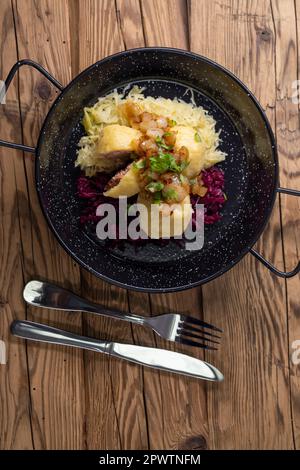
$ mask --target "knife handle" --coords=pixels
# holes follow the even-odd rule
[[[96,340],[59,329],[43,324],[22,320],[14,320],[11,325],[11,333],[15,336],[31,340],[56,344],[81,348],[98,352],[109,353],[109,349],[110,343]]]

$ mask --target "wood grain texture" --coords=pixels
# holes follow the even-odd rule
[[[214,322],[217,317],[225,331],[223,346],[227,352],[221,358],[221,369],[226,377],[224,387],[217,389],[208,385],[208,408],[210,439],[210,448],[294,448],[290,413],[288,343],[286,316],[286,294],[284,281],[273,276],[248,255],[233,269],[222,277],[203,287],[203,306],[206,320]],[[265,108],[272,125],[275,126],[276,73],[274,61],[275,47],[275,35],[270,3],[259,1],[207,1],[191,1],[190,12],[190,37],[192,49],[221,63],[238,75],[252,90]],[[276,205],[271,221],[257,245],[258,250],[282,269],[283,261],[281,241],[280,212]],[[212,361],[212,354],[206,354],[207,359]]]
[[[280,182],[281,186],[300,190],[300,174],[299,170],[300,158],[299,150],[300,140],[299,111],[299,104],[293,102],[294,89],[293,84],[299,77],[299,49],[300,45],[298,36],[299,26],[300,3],[287,0],[272,2],[272,10],[276,43],[275,59],[276,67],[276,81],[277,85],[276,94],[276,135],[279,151],[280,173]],[[292,407],[291,412],[293,427],[295,448],[300,449],[300,380],[299,365],[292,363],[293,342],[300,339],[299,310],[299,302],[300,280],[298,275],[294,278],[286,281],[286,286],[288,298],[287,317],[289,328],[289,341],[290,373]],[[300,252],[299,236],[300,224],[300,202],[298,198],[282,195],[281,200],[282,222],[282,232],[284,251],[284,261],[285,269],[290,270],[298,263]]]
[[[283,231],[284,249],[286,259],[288,251],[290,257],[287,264],[288,267],[295,264],[298,261],[300,252],[299,243],[299,201],[288,200],[290,210],[288,220],[284,216],[283,221],[284,226]],[[294,341],[298,341],[298,349],[299,347],[300,334],[299,321],[300,316],[299,307],[299,277],[291,279],[287,282],[289,330],[290,336],[290,346]],[[292,416],[294,429],[295,447],[300,450],[300,369],[299,364],[291,364],[291,387],[292,409]],[[300,178],[299,169],[296,169],[296,162],[299,166],[299,147],[292,145],[295,153],[286,161],[293,163],[292,172],[288,172],[285,180],[281,175],[281,180],[282,184],[292,186],[299,189],[300,183]],[[295,45],[297,53],[297,80],[300,80],[300,8],[300,1],[296,0],[294,5],[295,9],[296,23],[296,36]],[[298,103],[298,118],[295,125],[298,123],[297,136],[299,143],[299,100]],[[291,225],[292,229],[289,234],[290,238],[287,238],[286,229],[290,227]],[[294,353],[296,349],[293,348],[289,355]],[[281,158],[281,165],[284,165]],[[294,206],[290,206],[291,202]],[[293,214],[297,214],[296,218]]]
[[[18,172],[23,173],[23,157],[17,152],[0,148],[0,302],[0,340],[4,342],[7,364],[0,364],[0,412],[1,420],[0,449],[32,449],[32,437],[30,417],[30,395],[27,368],[27,353],[25,343],[19,344],[10,337],[9,328],[12,319],[24,318],[26,314],[25,306],[21,300],[21,294],[24,280],[19,216],[24,196],[22,190],[17,187],[16,176]],[[1,42],[0,65],[0,76],[3,80],[18,57],[11,4],[9,0],[4,0],[1,5],[2,13],[0,20]],[[21,125],[18,106],[18,94],[16,80],[11,86],[6,97],[6,105],[0,105],[0,132],[1,138],[13,141],[22,142]],[[22,178],[24,182],[24,173]]]
[[[34,156],[0,148],[0,336],[8,346],[8,365],[0,365],[0,412],[2,420],[0,448],[75,449],[291,449],[300,446],[300,393],[299,366],[291,362],[292,342],[300,339],[299,318],[299,276],[286,281],[275,277],[248,255],[229,273],[203,287],[176,294],[150,295],[120,289],[99,280],[82,270],[66,255],[49,230],[40,210],[34,186]],[[0,20],[0,78],[4,78],[12,64],[19,58],[30,58],[40,63],[64,84],[86,67],[105,56],[129,48],[159,45],[189,49],[207,56],[226,66],[240,77],[257,96],[267,113],[279,143],[280,179],[283,186],[299,189],[299,104],[292,103],[293,81],[299,78],[299,54],[300,0],[130,0],[4,0]],[[176,347],[145,329],[94,316],[26,309],[21,300],[23,283],[34,277],[49,279],[66,286],[99,303],[144,315],[172,312],[187,312],[223,327],[224,333],[221,348],[217,353],[204,354],[194,349]],[[8,328],[12,318],[26,318],[52,324],[100,338],[179,350],[210,360],[224,372],[225,383],[211,384],[139,367],[92,353],[52,346],[28,344],[10,337]],[[37,71],[23,68],[11,86],[7,106],[0,106],[0,136],[34,146],[47,110],[58,93]],[[297,198],[281,197],[277,202],[270,222],[256,248],[281,269],[291,269],[299,258],[299,202]]]
[[[128,363],[90,353],[86,353],[86,392],[87,400],[86,419],[88,449],[106,448],[133,449],[144,449],[148,447],[148,438],[144,405],[142,373],[141,368]],[[79,17],[86,19],[80,22],[79,37],[79,66],[80,70],[108,55],[123,49],[124,45],[119,25],[119,18],[115,2],[107,1],[84,0],[79,2]],[[106,306],[117,307],[122,310],[128,310],[128,300],[126,291],[108,284],[95,278],[86,272],[82,272],[82,285],[83,291],[89,298]],[[92,316],[84,317],[84,331],[88,334],[101,338],[118,340],[124,342],[133,342],[131,327],[107,318]],[[99,25],[102,25],[102,33],[99,33]]]
[[[151,448],[158,449],[163,448],[178,449],[207,448],[208,430],[206,408],[206,401],[205,384],[198,381],[192,381],[186,378],[172,375],[160,374],[159,381],[153,390],[152,386],[158,378],[149,383],[149,390],[147,394],[155,394],[159,388],[162,405],[160,416],[155,416],[155,420],[148,419],[150,442]],[[141,5],[142,22],[146,46],[158,45],[172,47],[189,48],[189,41],[186,2],[174,0],[160,2],[156,1],[142,0]],[[167,312],[190,312],[197,317],[202,317],[202,307],[201,288],[191,291],[174,294],[150,295],[150,306],[152,314],[157,314]],[[180,348],[178,345],[174,347],[164,340],[156,339],[157,346],[172,349],[181,350],[203,359],[203,352],[190,348]],[[158,421],[161,427],[156,426]]]
[[[36,449],[80,448],[84,447],[84,390],[83,357],[82,350],[71,351],[67,348],[62,348],[30,343],[28,347],[28,360],[31,391],[33,440]],[[18,47],[18,59],[29,57],[40,63],[63,83],[67,83],[71,79],[69,34],[68,25],[68,3],[60,0],[50,1],[44,0],[39,2],[27,0],[13,2],[13,9]],[[41,212],[35,188],[34,177],[34,156],[25,156],[25,175],[27,184],[25,196],[29,205],[29,211],[20,213],[21,233],[24,256],[24,281],[34,278],[53,280],[76,290],[80,289],[80,278],[79,269],[58,244],[51,233]],[[52,88],[46,79],[29,68],[20,70],[20,96],[24,143],[35,146],[40,128],[50,104],[56,96],[57,91]],[[81,314],[64,315],[60,312],[51,312],[38,309],[28,308],[29,319],[63,326],[81,332]]]
[[[174,47],[184,49],[189,49],[188,19],[187,4],[186,0],[165,0],[162,2],[159,0],[141,0],[141,6],[145,40],[148,47],[149,46],[161,46]]]

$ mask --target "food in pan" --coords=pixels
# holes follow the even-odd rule
[[[130,197],[136,194],[141,190],[141,186],[139,176],[132,162],[126,166],[126,168],[119,171],[109,180],[104,189],[104,196],[115,198],[118,198],[122,196]]]
[[[224,160],[226,155],[219,149],[219,134],[215,129],[215,120],[201,107],[176,99],[145,97],[141,89],[134,87],[127,95],[115,92],[99,99],[93,107],[85,108],[83,122],[86,133],[80,140],[76,163],[81,169],[83,173],[78,182],[78,194],[86,201],[93,199],[93,204],[85,204],[82,221],[96,220],[92,211],[95,202],[108,201],[122,197],[132,198],[150,208],[154,203],[159,215],[158,222],[154,225],[147,216],[140,214],[140,226],[150,238],[163,238],[168,235],[164,227],[171,226],[170,237],[179,236],[184,232],[194,213],[194,208],[197,203],[203,203],[205,207],[205,224],[215,223],[220,217],[220,210],[226,199],[224,192],[224,176],[222,170],[215,165]],[[92,194],[90,199],[86,194]]]

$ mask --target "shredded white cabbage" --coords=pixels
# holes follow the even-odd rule
[[[215,129],[215,120],[201,107],[195,106],[195,103],[187,103],[179,99],[154,98],[150,96],[145,97],[141,88],[134,86],[126,96],[116,91],[98,99],[97,103],[92,107],[88,107],[84,108],[84,115],[83,122],[87,135],[82,137],[79,142],[79,148],[75,165],[80,167],[86,172],[87,176],[91,176],[97,172],[103,171],[100,160],[95,151],[95,146],[99,138],[102,129],[106,126],[112,124],[129,125],[126,119],[120,112],[119,105],[123,104],[130,100],[138,104],[142,111],[158,114],[168,118],[176,122],[176,124],[195,128],[201,137],[201,141],[205,143],[207,150],[206,158],[205,159],[207,168],[225,159],[225,154],[218,149],[219,141],[219,134]]]

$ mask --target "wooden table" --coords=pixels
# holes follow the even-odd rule
[[[300,339],[299,276],[287,281],[276,277],[248,255],[230,272],[203,287],[176,294],[150,295],[122,290],[95,278],[82,269],[65,253],[49,230],[40,209],[34,184],[34,155],[0,148],[0,258],[0,337],[7,350],[7,364],[0,365],[0,448],[8,449],[291,449],[300,447],[300,367],[291,361],[293,341]],[[1,0],[1,39],[0,78],[4,78],[17,59],[30,58],[40,63],[64,84],[86,67],[102,57],[124,49],[145,46],[163,45],[192,50],[215,60],[230,69],[250,87],[266,111],[276,135],[279,149],[281,185],[299,190],[300,176],[299,150],[300,146],[299,109],[292,101],[293,82],[299,78],[299,48],[300,0],[217,0]],[[159,340],[142,328],[126,326],[118,322],[86,315],[43,311],[27,307],[22,300],[23,283],[33,278],[48,279],[61,284],[95,301],[145,315],[167,311],[189,312],[224,328],[221,350],[204,355],[225,373],[225,383],[213,384],[145,369],[89,352],[23,342],[9,336],[9,324],[16,318],[46,322],[97,337],[173,349],[169,343]],[[1,106],[1,137],[34,146],[45,115],[57,92],[37,72],[23,67],[9,91],[5,106]],[[282,195],[277,201],[271,221],[257,245],[258,250],[281,269],[291,269],[300,257],[299,222],[299,199]],[[203,357],[203,352],[176,347]]]

